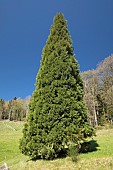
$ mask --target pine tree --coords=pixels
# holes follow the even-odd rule
[[[67,146],[71,145],[72,143],[77,144],[82,140],[83,140],[87,137],[92,135],[93,129],[88,125],[87,120],[87,113],[85,105],[83,101],[83,83],[81,77],[79,73],[79,66],[75,57],[73,53],[72,41],[67,27],[67,23],[64,17],[61,13],[55,16],[53,25],[52,25],[48,39],[46,44],[43,50],[42,57],[41,65],[38,73],[36,79],[36,88],[32,96],[29,106],[29,111],[26,123],[23,130],[23,137],[20,142],[20,148],[22,153],[29,156],[33,159],[36,159],[40,157],[44,159],[52,159],[59,156],[62,150]]]

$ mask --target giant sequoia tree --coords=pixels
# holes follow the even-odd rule
[[[93,131],[91,127],[87,124],[87,113],[85,105],[83,101],[83,83],[81,77],[79,73],[79,67],[74,55],[73,52],[72,42],[68,31],[67,24],[62,14],[57,14],[54,19],[54,22],[51,28],[49,37],[45,46],[43,50],[42,57],[41,65],[38,73],[36,79],[36,88],[32,96],[29,107],[29,111],[26,123],[23,130],[23,137],[20,142],[20,148],[23,154],[27,155],[34,159],[40,157],[44,159],[52,159],[58,156],[64,148],[72,144],[78,144],[82,140],[88,136],[91,136]]]

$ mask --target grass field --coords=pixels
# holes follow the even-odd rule
[[[18,146],[19,146],[19,139],[20,139],[22,135],[22,131],[23,123],[19,122],[0,122],[0,166],[4,164],[5,161],[10,169],[11,170],[113,170],[113,129],[105,128],[96,131],[97,136],[92,139],[88,139],[91,140],[93,145],[98,144],[98,145],[96,149],[98,150],[91,152],[79,155],[78,161],[79,162],[75,163],[72,162],[70,157],[68,157],[51,161],[38,160],[36,161],[29,161],[29,158],[21,154],[20,153]]]

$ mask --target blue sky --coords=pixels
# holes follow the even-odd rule
[[[19,97],[24,98],[27,96],[31,95],[35,88],[35,80],[40,64],[42,50],[46,42],[53,20],[54,16],[59,12],[63,13],[65,17],[68,22],[68,28],[70,32],[71,36],[73,42],[74,52],[78,61],[80,65],[80,70],[85,71],[91,69],[95,69],[97,64],[105,58],[113,53],[113,0],[0,0],[0,98],[7,100],[13,99],[15,97]]]

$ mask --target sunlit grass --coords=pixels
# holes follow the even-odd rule
[[[21,123],[11,122],[0,122],[0,162],[6,162],[12,159],[15,159],[19,154],[20,156],[19,145],[19,140],[22,134],[22,125]]]
[[[36,161],[29,161],[29,158],[21,154],[20,155],[19,146],[19,139],[21,138],[22,134],[22,130],[23,124],[19,122],[0,122],[0,165],[1,165],[5,162],[7,163],[10,169],[11,170],[113,170],[113,129],[103,129],[97,130],[97,136],[92,139],[95,141],[98,145],[96,149],[98,150],[92,152],[81,154],[79,156],[77,164],[72,162],[70,157],[68,157],[51,161],[38,160]],[[89,140],[93,140],[91,139],[89,139]]]

